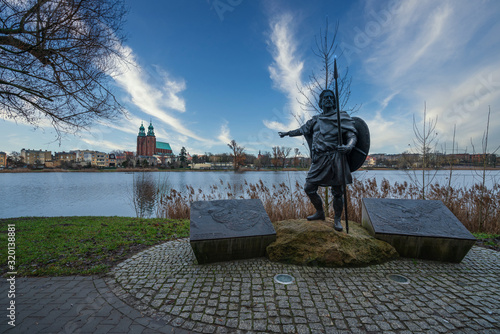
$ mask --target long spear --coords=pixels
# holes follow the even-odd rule
[[[337,83],[338,74],[336,60],[336,56],[334,59],[334,68],[335,90],[337,106],[337,115],[338,135],[338,139],[339,145],[343,145],[342,131],[341,127],[340,106],[339,94],[338,89],[338,81]],[[342,176],[342,189],[344,205],[344,211],[346,227],[346,233],[349,233],[348,217],[347,206],[347,191],[345,177],[345,154],[341,154]]]

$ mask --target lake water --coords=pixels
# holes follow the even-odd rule
[[[6,218],[26,216],[128,216],[135,217],[136,213],[132,203],[133,194],[134,174],[122,172],[105,172],[101,173],[93,172],[64,172],[62,173],[0,173],[0,218]],[[293,186],[295,182],[304,183],[307,172],[271,172],[267,171],[238,173],[230,172],[159,172],[151,173],[152,178],[166,183],[170,187],[182,191],[186,191],[186,185],[207,192],[212,185],[228,184],[239,186],[245,183],[256,183],[262,180],[268,187],[283,182]],[[385,178],[391,183],[409,181],[408,175],[403,171],[375,171],[371,170],[354,172],[355,177],[361,180],[369,178],[376,178],[378,182]],[[453,171],[452,186],[457,187],[469,187],[475,183],[479,183],[481,179],[477,171]],[[487,186],[491,187],[500,181],[500,171],[487,171]],[[448,184],[449,171],[437,171],[435,182],[442,184]],[[137,178],[140,173],[135,173]]]

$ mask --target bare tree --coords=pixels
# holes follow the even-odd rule
[[[456,128],[456,124],[454,124],[454,127],[452,143],[452,151],[451,155],[448,155],[447,152],[446,147],[446,143],[444,149],[445,156],[445,160],[448,166],[449,170],[448,182],[447,187],[447,195],[445,199],[445,203],[448,204],[451,198],[452,181],[455,162],[455,148]]]
[[[23,165],[24,164],[23,159],[23,158],[20,153],[16,151],[12,151],[7,157],[7,161],[9,166],[14,167],[19,167]]]
[[[320,93],[326,89],[330,89],[334,91],[335,82],[333,72],[334,71],[333,64],[335,58],[339,47],[336,40],[339,24],[337,20],[331,40],[328,35],[329,29],[328,19],[326,19],[326,25],[324,31],[320,29],[319,37],[315,35],[315,42],[316,46],[313,50],[314,55],[320,59],[322,65],[319,75],[313,71],[309,78],[309,82],[302,87],[298,87],[299,92],[303,97],[305,101],[298,101],[304,110],[314,112],[322,112],[318,105]],[[355,105],[346,109],[348,101],[351,95],[351,85],[352,79],[349,75],[347,66],[344,75],[338,79],[339,91],[340,109],[354,112],[358,110],[359,106]],[[342,56],[340,52],[339,59]]]
[[[482,168],[480,172],[480,192],[479,213],[478,218],[479,226],[479,230],[482,231],[484,223],[489,214],[490,208],[489,202],[487,197],[485,194],[487,193],[486,184],[487,176],[486,169],[487,171],[488,144],[489,130],[491,109],[489,106],[486,128],[485,132],[483,133],[481,158],[482,162]],[[499,146],[490,154],[494,155],[500,148]],[[475,147],[471,138],[472,149],[473,147],[473,152],[475,152]]]
[[[239,169],[239,168],[245,161],[246,157],[244,153],[244,147],[238,145],[234,139],[228,144],[228,145],[232,152],[231,156],[233,157],[233,167],[235,171]]]
[[[423,119],[422,124],[422,129],[420,129],[413,115],[413,129],[415,136],[413,140],[414,144],[413,151],[420,155],[422,174],[419,176],[415,170],[409,171],[408,174],[413,184],[415,184],[421,191],[422,199],[425,199],[426,191],[436,176],[437,170],[433,171],[428,170],[433,150],[437,144],[437,134],[435,131],[438,119],[437,117],[429,120],[427,119],[426,104],[424,103]]]
[[[291,152],[291,148],[282,146],[281,147],[277,146],[273,147],[272,146],[273,153],[272,164],[275,166],[276,170],[278,166],[280,166],[285,169],[286,161]]]
[[[275,169],[277,169],[280,162],[281,154],[282,156],[281,149],[279,146],[275,146],[273,147],[272,148],[272,157],[271,162],[273,165]]]
[[[294,148],[294,156],[293,163],[294,167],[298,167],[300,162],[299,155],[300,157],[300,150],[298,148]]]
[[[122,57],[119,47],[124,38],[120,35],[126,10],[122,0],[0,0],[0,113],[3,117],[24,121],[37,127],[43,119],[48,119],[59,135],[61,130],[74,132],[80,128],[85,128],[97,119],[109,119],[120,114],[122,109],[110,89],[110,73],[115,68],[116,60]]]
[[[281,147],[281,151],[282,167],[285,168],[286,162],[287,159],[290,154],[291,150],[291,148],[289,147]]]
[[[260,163],[261,163],[263,167],[268,167],[271,163],[271,153],[269,152],[265,152],[259,156]]]

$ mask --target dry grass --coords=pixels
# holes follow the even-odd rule
[[[190,210],[190,203],[194,201],[202,201],[232,199],[257,198],[261,200],[271,220],[275,221],[303,217],[312,213],[314,209],[303,192],[302,187],[298,182],[293,186],[286,185],[285,183],[274,185],[270,189],[265,185],[262,180],[255,184],[248,184],[246,181],[244,185],[235,186],[220,180],[220,184],[210,186],[210,189],[206,194],[200,189],[195,190],[192,186],[187,186],[184,192],[174,189],[160,198],[157,213],[158,217],[169,217],[173,219],[180,219],[189,218]]]
[[[480,232],[496,234],[500,233],[500,187],[497,183],[490,189],[477,184],[468,189],[462,188],[454,188],[437,184],[432,184],[426,195],[426,199],[433,200],[441,200],[464,225],[470,232]],[[361,198],[390,198],[421,199],[421,192],[419,188],[412,184],[405,183],[396,183],[392,185],[384,179],[379,186],[374,179],[369,179],[362,182],[356,180],[349,188],[349,198],[348,207],[350,220],[361,222]]]
[[[160,197],[157,212],[158,217],[174,219],[184,219],[189,218],[191,202],[201,200],[242,199],[247,198],[258,198],[262,201],[271,221],[302,218],[313,213],[314,209],[303,191],[303,185],[298,183],[292,184],[283,183],[267,187],[261,180],[255,184],[246,184],[236,187],[221,180],[219,184],[211,186],[209,192],[205,193],[200,189],[196,190],[189,185],[183,192],[173,189]],[[465,226],[470,232],[500,233],[500,187],[497,183],[492,189],[482,188],[479,184],[468,189],[462,188],[456,189],[433,184],[426,195],[427,199],[441,200]],[[361,198],[390,198],[421,199],[421,193],[419,188],[406,182],[391,184],[385,178],[379,185],[374,178],[361,181],[356,180],[353,184],[348,187],[348,210],[349,220],[361,222]],[[329,209],[329,215],[334,215],[330,204]],[[325,192],[321,188],[319,193],[324,197]]]

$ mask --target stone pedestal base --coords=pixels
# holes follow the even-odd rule
[[[393,246],[398,252],[400,256],[405,257],[424,259],[448,262],[460,262],[474,244],[476,239],[451,212],[441,201],[394,199],[383,199],[363,198],[362,224],[375,238],[385,241]]]
[[[266,247],[276,239],[276,232],[260,200],[256,199],[246,200],[229,200],[201,201],[193,202],[191,206],[190,237],[190,243],[199,264],[250,258],[266,256]]]

